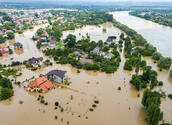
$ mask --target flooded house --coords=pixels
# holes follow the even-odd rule
[[[49,81],[46,77],[40,77],[38,78],[37,78],[33,81],[29,83],[28,88],[30,91],[37,91],[41,90],[42,92],[46,92],[52,88],[53,88],[53,83]]]
[[[3,55],[8,54],[8,50],[4,49],[5,48],[0,47],[0,54]]]
[[[14,31],[12,30],[8,30],[4,33],[14,33]]]
[[[92,52],[92,53],[97,54],[100,52],[100,48],[98,47],[97,47],[93,49]]]
[[[56,46],[57,42],[56,40],[50,40],[48,44],[50,46]]]
[[[109,36],[105,42],[105,44],[109,45],[114,41],[112,40],[116,39],[116,36]]]
[[[113,57],[113,54],[108,52],[102,52],[101,51],[100,56],[102,56],[103,58],[110,59]]]
[[[19,49],[17,50],[22,49],[23,49],[23,45],[19,42],[15,42],[17,43],[14,43],[14,49]]]
[[[48,46],[48,43],[47,42],[41,42],[41,46],[46,46],[44,47]]]
[[[75,51],[74,54],[79,57],[79,56],[83,56],[82,55],[79,51]]]
[[[34,68],[39,66],[42,65],[43,57],[39,57],[37,58],[33,57],[28,60],[28,63],[31,67],[35,67]]]
[[[63,83],[66,78],[66,71],[60,70],[53,70],[49,72],[45,75],[49,80],[59,83]]]

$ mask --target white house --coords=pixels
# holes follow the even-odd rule
[[[54,81],[58,83],[63,83],[66,78],[66,71],[58,70],[53,70],[49,72],[45,75],[49,80],[50,80]]]
[[[104,53],[106,52],[101,52],[100,55],[101,56],[107,59],[111,59],[113,56],[113,54],[108,52]]]
[[[93,49],[92,53],[97,54],[100,52],[100,51],[99,47],[97,47]]]

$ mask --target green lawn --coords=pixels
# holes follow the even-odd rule
[[[64,47],[64,43],[60,42],[57,43],[57,48],[59,48]]]

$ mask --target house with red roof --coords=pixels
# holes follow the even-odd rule
[[[29,90],[33,91],[36,90],[37,91],[38,90],[42,90],[42,92],[46,92],[52,88],[53,88],[53,83],[48,80],[48,78],[44,77],[40,77],[36,79],[30,83],[29,84],[28,86]]]
[[[8,51],[3,48],[0,47],[0,52],[2,55],[7,54],[8,54]]]
[[[4,50],[0,51],[0,53],[4,55],[4,54],[8,54],[8,51]]]

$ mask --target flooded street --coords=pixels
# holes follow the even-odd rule
[[[143,36],[149,42],[154,46],[156,47],[158,51],[162,53],[163,56],[172,57],[172,50],[171,52],[172,44],[172,28],[166,26],[160,25],[156,23],[133,16],[132,16],[128,14],[130,12],[126,11],[122,11],[118,12],[114,12],[110,13],[113,14],[114,18],[121,23],[124,24],[133,29]]]
[[[129,125],[147,125],[145,121],[145,112],[141,104],[142,91],[140,98],[137,97],[138,93],[130,84],[129,82],[131,78],[131,73],[123,70],[125,58],[123,57],[123,53],[121,53],[121,57],[122,61],[118,70],[118,71],[113,74],[108,74],[96,72],[81,70],[81,73],[77,73],[77,69],[73,68],[69,65],[63,65],[55,64],[51,66],[46,67],[38,71],[32,71],[25,69],[22,70],[23,75],[16,80],[23,81],[32,77],[32,76],[37,77],[41,74],[45,74],[50,71],[54,69],[58,69],[67,71],[67,75],[73,83],[67,88],[55,88],[44,94],[43,93],[45,99],[49,104],[46,106],[37,101],[38,94],[34,93],[30,93],[26,91],[23,87],[19,87],[14,84],[14,95],[9,102],[9,100],[0,102],[0,125],[67,125],[68,120],[70,125]],[[23,61],[32,57],[38,57],[43,56],[42,52],[36,48],[36,43],[33,41],[31,39],[34,34],[39,27],[44,27],[44,25],[40,26],[36,26],[32,31],[28,30],[22,35],[16,35],[16,41],[20,41],[24,46],[24,50],[20,53],[14,52],[14,54],[8,57],[4,57],[0,59],[2,64],[9,64],[11,60],[9,59],[14,57],[14,61]],[[114,35],[118,35],[120,32],[120,30],[114,27],[109,22],[98,27],[94,26],[86,26],[80,29],[76,29],[75,31],[67,31],[63,33],[63,39],[70,33],[77,35],[77,39],[81,39],[83,34],[85,36],[86,34],[90,35],[90,39],[96,41],[101,40],[105,41],[108,36]],[[162,109],[164,112],[164,117],[166,121],[172,122],[172,101],[167,99],[162,101]],[[169,79],[168,72],[160,72],[158,79],[164,81],[164,87],[163,85],[162,90],[168,93],[172,93],[172,83]],[[60,112],[60,109],[54,110],[54,104],[57,100],[64,109],[64,112]],[[93,112],[88,111],[92,106],[94,100],[100,100]],[[151,59],[148,58],[147,61],[149,65],[154,65]],[[102,32],[102,28],[106,28],[107,32],[106,33]],[[23,104],[19,104],[20,99],[25,102]],[[57,115],[58,119],[56,121],[53,117]],[[121,91],[117,90],[120,85]],[[15,41],[9,41],[9,44],[13,44],[11,43]],[[70,98],[71,94],[73,97],[72,101]],[[154,70],[158,67],[153,66]],[[22,85],[26,85],[29,83],[27,82]],[[157,88],[158,90],[161,88]],[[166,53],[169,54],[170,52]]]

